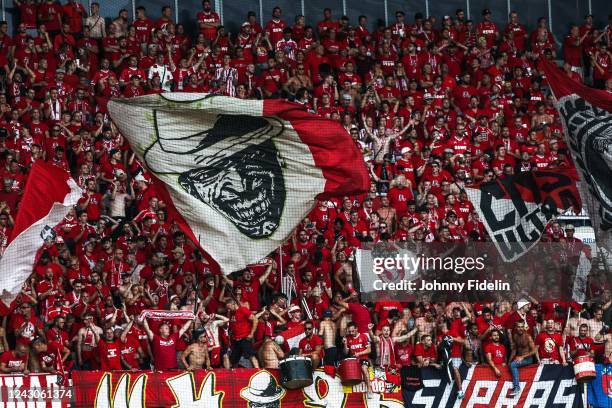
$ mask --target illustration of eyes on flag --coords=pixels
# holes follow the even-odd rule
[[[357,194],[367,191],[369,179],[361,154],[339,123],[309,114],[299,105],[279,100],[257,101],[195,93],[168,93],[129,99],[112,100],[108,106],[111,118],[128,141],[138,157],[155,177],[156,188],[190,238],[217,261],[227,274],[269,254],[286,239],[319,198]]]

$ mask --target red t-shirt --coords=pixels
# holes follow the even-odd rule
[[[491,354],[491,358],[494,364],[498,365],[499,364],[504,364],[506,361],[506,348],[501,344],[490,343],[485,346],[485,354]]]
[[[588,351],[592,350],[594,342],[592,338],[587,336],[583,338],[577,337],[572,337],[568,340],[568,344],[570,352],[577,351],[575,357],[583,356],[588,354]]]
[[[246,338],[250,333],[252,325],[249,319],[252,313],[249,309],[241,305],[232,316],[230,320],[230,330],[232,334],[232,338],[235,340],[241,340]]]
[[[550,334],[546,332],[540,332],[536,338],[535,343],[538,347],[538,354],[541,359],[550,359],[558,361],[562,361],[559,352],[559,347],[563,347],[563,342],[562,337],[560,333],[556,333]]]
[[[133,368],[139,368],[139,363],[137,359],[137,350],[140,345],[139,339],[135,336],[128,336],[125,343],[121,345],[121,354],[129,366]]]
[[[154,335],[152,343],[152,353],[154,357],[155,370],[163,370],[176,369],[178,366],[176,354],[176,348],[179,337],[177,333],[172,333],[168,338],[164,338],[158,335]]]
[[[362,352],[366,350],[370,343],[368,337],[364,333],[359,333],[356,337],[348,336],[346,337],[347,341],[347,346],[349,350],[351,355],[353,355],[356,353]],[[369,355],[364,354],[357,357],[361,360],[367,360]]]
[[[100,368],[103,370],[120,370],[122,369],[120,357],[121,351],[121,344],[117,341],[108,342],[105,340],[101,340],[98,344],[98,353],[100,357]]]
[[[0,357],[0,363],[5,363],[8,368],[16,368],[23,364],[24,364],[24,367],[27,367],[27,355],[22,356],[24,357],[19,358],[15,355],[13,351],[8,351],[3,353]]]
[[[396,344],[395,347],[396,360],[400,366],[408,366],[412,364],[412,357],[414,350],[413,346],[409,343],[404,344]]]
[[[299,345],[299,349],[304,352],[306,353],[310,353],[314,351],[315,350],[317,346],[323,346],[323,342],[320,336],[316,335],[314,335],[309,339],[306,337],[300,340]]]
[[[354,302],[356,303],[348,303],[348,310],[351,314],[352,320],[357,326],[359,333],[368,333],[368,325],[371,321],[370,318],[370,314],[366,306],[362,304]]]
[[[424,343],[417,343],[415,347],[414,352],[415,357],[420,356],[424,359],[429,359],[435,361],[437,358],[437,354],[435,346],[432,344],[430,347],[426,349],[423,344]]]

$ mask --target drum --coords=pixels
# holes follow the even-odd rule
[[[361,365],[360,361],[356,358],[348,358],[341,361],[336,371],[341,380],[341,384],[349,386],[356,385],[362,382],[363,380],[362,378]]]
[[[281,377],[281,385],[287,389],[300,389],[309,386],[313,383],[313,371],[311,359],[307,357],[299,356],[292,356],[280,361],[279,366]]]
[[[596,377],[596,373],[594,361],[591,356],[584,356],[576,357],[573,362],[574,364],[574,371],[577,383],[583,383],[592,381]]]

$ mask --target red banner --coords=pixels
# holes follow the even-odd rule
[[[216,407],[301,408],[305,406],[336,408],[368,407],[403,408],[404,406],[399,388],[387,382],[383,372],[372,372],[371,377],[375,393],[367,398],[364,383],[351,387],[343,387],[338,377],[332,377],[319,370],[315,371],[313,385],[299,390],[287,390],[280,385],[278,370],[234,369],[235,370],[150,372],[103,372],[77,371],[73,372],[75,406],[100,408],[117,407],[143,408],[160,407]]]

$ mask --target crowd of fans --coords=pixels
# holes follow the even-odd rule
[[[55,228],[56,236],[45,243],[39,260],[12,313],[4,317],[0,331],[0,372],[57,372],[59,355],[65,369],[157,369],[229,367],[239,365],[274,368],[290,350],[280,333],[302,327],[307,335],[299,344],[299,354],[310,356],[314,365],[332,366],[347,355],[391,370],[410,365],[439,366],[437,347],[451,337],[451,365],[487,363],[498,377],[508,364],[518,388],[518,367],[535,361],[565,363],[584,353],[609,362],[612,354],[610,277],[605,259],[592,269],[587,289],[594,303],[581,305],[535,296],[527,301],[518,297],[480,303],[384,301],[363,305],[352,283],[352,252],[365,242],[417,240],[428,242],[483,241],[490,239],[462,187],[536,169],[572,167],[558,115],[537,62],[543,58],[563,60],[563,68],[572,78],[612,92],[612,26],[595,27],[589,14],[581,26],[572,26],[560,49],[542,17],[530,32],[513,11],[505,28],[496,26],[488,9],[475,21],[466,19],[463,9],[441,19],[395,12],[395,23],[372,30],[366,17],[337,19],[325,8],[322,21],[307,23],[302,15],[289,24],[277,6],[263,28],[254,12],[249,12],[236,35],[229,34],[207,0],[197,14],[198,32],[190,35],[172,19],[173,9],[163,6],[159,19],[150,19],[144,7],[137,8],[134,22],[123,9],[113,21],[103,18],[95,1],[88,11],[78,2],[14,0],[20,16],[15,33],[9,34],[7,22],[0,22],[0,177],[0,251],[6,247],[31,164],[42,159],[70,172],[85,192],[75,209]],[[294,236],[265,262],[226,277],[174,224],[147,174],[106,112],[107,100],[171,91],[218,93],[238,98],[285,98],[322,117],[340,122],[360,149],[371,173],[371,190],[365,195],[320,203],[296,230]],[[573,226],[551,222],[544,239],[560,244],[555,262],[563,264],[590,250],[574,234]],[[180,313],[164,315],[147,310],[195,311],[195,321]]]

